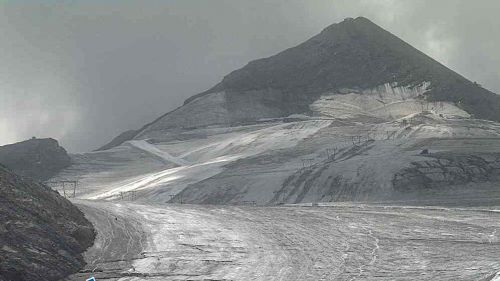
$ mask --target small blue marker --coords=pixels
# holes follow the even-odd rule
[[[88,281],[95,281],[97,280],[93,277],[90,278],[85,280]]]

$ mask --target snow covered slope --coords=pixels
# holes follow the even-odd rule
[[[152,144],[145,141],[131,141],[110,151],[95,152],[75,157],[80,162],[58,176],[64,179],[72,178],[80,180],[80,186],[79,193],[82,198],[101,199],[122,199],[123,192],[138,191],[142,199],[163,202],[170,200],[170,195],[175,195],[185,187],[189,185],[213,176],[223,171],[223,167],[229,163],[268,151],[291,148],[304,139],[312,135],[322,128],[330,125],[331,121],[327,120],[319,120],[293,123],[279,123],[254,126],[245,126],[237,128],[218,128],[186,131],[186,136],[190,138],[184,141],[172,140]],[[97,161],[101,161],[102,168],[96,167]]]
[[[498,256],[500,245],[497,232],[500,228],[499,211],[485,209],[421,208],[342,204],[321,208],[293,207],[208,206],[180,204],[147,205],[123,202],[104,202],[78,201],[78,205],[98,228],[97,244],[86,253],[87,271],[72,276],[69,280],[85,280],[93,270],[96,280],[148,280],[161,281],[196,280],[260,280],[265,281],[370,280],[421,281],[450,280],[459,281],[482,280],[493,280],[500,267]]]
[[[228,75],[212,89],[189,98],[184,105],[125,137],[120,137],[112,143],[120,145],[107,150],[74,156],[73,165],[60,174],[59,178],[80,180],[78,196],[82,198],[114,200],[129,198],[146,202],[236,203],[277,204],[325,201],[373,200],[429,200],[436,196],[449,196],[459,191],[466,193],[472,183],[480,189],[466,196],[484,196],[480,194],[495,194],[499,176],[498,164],[500,124],[483,119],[500,120],[500,98],[445,67],[365,18],[355,18],[332,25],[305,42],[271,57],[254,61]]]
[[[375,95],[339,94],[329,96],[334,100],[341,99],[352,104],[356,103],[366,105],[334,117],[323,114],[309,117],[309,120],[290,121],[279,119],[251,125],[232,126],[216,126],[165,133],[148,140],[134,140],[108,151],[90,153],[75,157],[77,163],[59,175],[60,178],[80,180],[78,197],[90,199],[123,200],[130,199],[148,202],[238,203],[273,204],[330,201],[430,200],[434,195],[445,196],[458,191],[466,192],[472,183],[479,184],[472,196],[497,192],[495,187],[500,179],[500,124],[493,122],[467,118],[467,114],[449,103],[446,107],[416,113],[413,107],[404,105],[415,103],[412,98],[399,101],[399,115],[392,118],[368,114],[368,107]],[[324,106],[319,112],[337,112]],[[413,187],[405,191],[406,182],[411,182]],[[383,92],[376,95],[387,101]],[[420,154],[427,148],[431,154]],[[460,177],[461,172],[469,176]]]
[[[425,94],[430,86],[431,82],[425,82],[419,85],[413,87],[403,86],[399,86],[395,83],[388,83],[372,88],[361,90],[342,89],[337,92],[329,94],[323,94],[320,98],[310,105],[314,115],[342,118],[348,118],[363,115],[368,117],[379,118],[383,120],[392,120],[401,118],[420,113],[425,110],[440,114],[443,116],[452,116],[469,117],[470,115],[466,112],[450,102],[430,102],[425,99]]]

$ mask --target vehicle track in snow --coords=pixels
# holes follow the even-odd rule
[[[500,226],[500,213],[469,209],[408,207],[388,207],[356,204],[324,207],[274,207],[179,205],[175,204],[157,205],[84,201],[75,201],[94,224],[99,234],[95,245],[85,254],[88,264],[86,271],[97,268],[95,275],[98,280],[373,280],[485,280],[500,270],[500,243],[490,237]],[[79,280],[90,275],[87,271],[74,276],[72,280]]]

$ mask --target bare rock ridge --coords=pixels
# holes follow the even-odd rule
[[[40,181],[44,181],[52,177],[61,170],[67,167],[71,164],[71,160],[65,149],[59,145],[57,141],[51,138],[41,139],[32,139],[17,143],[3,146],[0,146],[0,163],[6,166],[19,175],[32,178]]]
[[[227,125],[250,122],[264,118],[284,117],[294,113],[310,113],[310,106],[323,93],[340,92],[344,89],[366,89],[392,82],[403,87],[410,87],[430,83],[426,96],[428,101],[446,101],[455,103],[476,118],[500,121],[500,97],[461,76],[365,18],[359,17],[355,19],[350,18],[325,28],[322,32],[303,43],[270,57],[252,61],[242,68],[229,74],[217,85],[206,91],[188,98],[182,106],[166,114],[132,134],[127,134],[127,138],[120,138],[121,142],[134,138],[155,138],[156,132],[208,126],[218,124]],[[122,143],[114,141],[105,147]]]
[[[0,164],[0,280],[59,280],[83,267],[84,263],[81,253],[87,248],[92,245],[95,235],[93,228],[90,222],[86,220],[83,214],[67,200],[48,187],[33,181],[24,179],[10,171]]]

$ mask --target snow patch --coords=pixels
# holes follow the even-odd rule
[[[337,118],[352,118],[361,115],[389,120],[393,120],[422,112],[427,111],[446,117],[458,116],[467,118],[471,115],[449,102],[429,102],[425,100],[424,95],[430,85],[429,81],[414,87],[404,86],[398,86],[394,83],[387,83],[380,86],[359,91],[346,89],[333,93],[327,93],[323,95],[316,101],[309,106],[315,115]]]
[[[128,141],[127,143],[134,147],[159,157],[165,161],[173,163],[182,166],[189,165],[189,162],[186,161],[181,158],[175,157],[168,153],[168,152],[158,149],[155,145],[151,144],[144,140],[134,140],[132,141]]]

